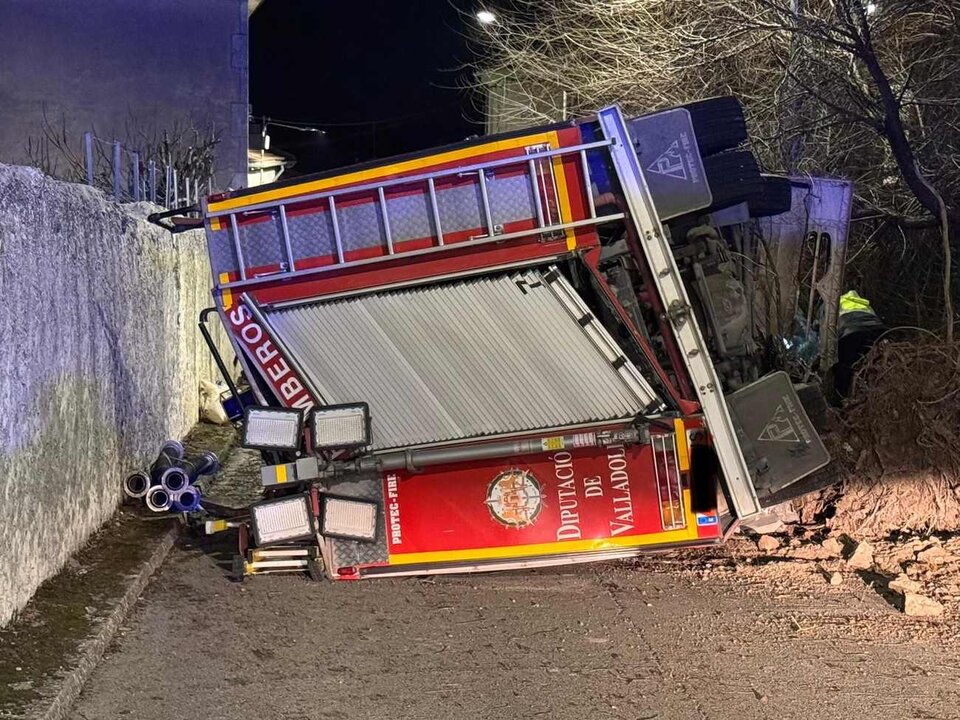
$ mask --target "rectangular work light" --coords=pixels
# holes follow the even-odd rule
[[[247,448],[267,450],[295,450],[300,448],[303,425],[303,413],[299,410],[282,408],[250,407],[245,410],[242,446]]]
[[[324,495],[322,499],[323,504],[321,516],[321,533],[325,536],[352,539],[371,542],[376,539],[377,518],[379,510],[379,503],[352,498]]]
[[[256,544],[260,546],[309,539],[315,535],[315,522],[311,507],[310,494],[301,494],[276,500],[272,500],[254,504],[251,508],[251,527]]]
[[[317,408],[312,411],[311,420],[314,449],[351,448],[361,447],[370,444],[370,423],[369,406],[365,403],[333,405]]]

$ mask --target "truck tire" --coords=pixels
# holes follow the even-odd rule
[[[743,108],[739,100],[732,96],[720,96],[682,105],[690,114],[701,156],[707,156],[738,147],[748,139],[747,131]]]
[[[748,202],[750,216],[756,218],[778,215],[790,211],[792,203],[792,186],[789,178],[775,175],[762,175],[762,189],[759,197],[751,199]]]
[[[828,407],[827,401],[819,386],[808,384],[795,384],[794,388],[805,412],[818,433],[823,434],[827,432],[829,420]]]
[[[763,191],[763,181],[757,161],[750,151],[730,151],[703,158],[705,171],[713,199],[710,209],[714,210],[761,198]]]

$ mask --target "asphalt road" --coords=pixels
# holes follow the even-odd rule
[[[551,571],[344,583],[312,583],[298,576],[259,577],[237,585],[226,580],[216,548],[200,548],[188,542],[173,552],[89,682],[74,711],[73,720],[158,719],[535,718],[721,719],[786,718],[960,718],[960,642],[950,620],[924,621],[904,617],[855,574],[834,588],[814,563],[734,563],[727,558],[684,555]]]

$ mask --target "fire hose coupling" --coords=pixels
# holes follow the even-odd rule
[[[123,491],[129,498],[139,499],[145,497],[151,486],[151,482],[150,475],[146,472],[142,471],[138,471],[125,478],[123,485]]]
[[[202,494],[198,487],[188,486],[175,495],[170,509],[174,512],[194,512],[200,509],[201,505]]]
[[[130,475],[124,480],[123,487],[124,493],[131,498],[144,498],[152,486],[160,484],[163,473],[176,465],[177,461],[184,457],[184,449],[182,443],[176,440],[167,440],[163,445],[157,457],[151,465],[148,471],[139,471]]]
[[[145,496],[145,502],[148,509],[157,513],[169,511],[173,503],[173,499],[171,495],[163,486],[158,484],[151,487],[147,492]]]
[[[219,458],[212,452],[206,451],[197,456],[181,458],[176,461],[175,465],[167,469],[161,474],[160,482],[166,489],[172,493],[180,492],[197,481],[200,476],[214,474],[220,469]]]
[[[195,512],[201,508],[202,492],[194,484],[200,476],[212,474],[220,470],[219,458],[213,452],[205,451],[193,456],[185,457],[183,445],[177,440],[167,440],[148,471],[140,471],[132,474],[125,479],[123,485],[124,493],[130,497],[143,500],[147,508],[153,512]]]

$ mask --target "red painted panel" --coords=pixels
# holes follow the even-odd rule
[[[437,552],[614,538],[662,532],[657,489],[652,474],[652,451],[649,445],[594,448],[437,467],[423,473],[400,472],[388,474],[384,482],[388,545],[391,554]]]

